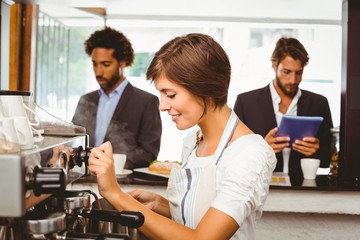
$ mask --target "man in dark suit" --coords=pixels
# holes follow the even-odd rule
[[[156,159],[159,153],[162,128],[159,109],[159,99],[154,95],[133,86],[128,82],[123,73],[125,67],[131,66],[134,60],[134,52],[128,39],[120,32],[108,27],[101,30],[95,31],[85,43],[85,51],[92,58],[93,68],[100,89],[84,95],[79,100],[72,122],[77,125],[84,126],[89,137],[89,142],[90,146],[98,146],[106,141],[111,141],[114,153],[122,153],[127,155],[125,168],[130,169],[148,166],[150,162]]]
[[[272,64],[275,74],[275,79],[266,87],[243,93],[238,95],[234,106],[234,110],[242,121],[252,130],[256,133],[262,135],[275,152],[278,160],[275,172],[286,172],[294,180],[295,184],[299,184],[303,176],[301,169],[300,162],[300,158],[311,157],[321,159],[321,167],[328,168],[331,156],[331,134],[330,130],[333,126],[331,114],[328,102],[324,96],[308,91],[299,88],[304,68],[307,64],[309,59],[308,54],[304,47],[297,39],[291,38],[280,38],[277,43],[271,58]],[[286,114],[290,115],[309,116],[322,116],[324,119],[318,132],[315,137],[306,137],[301,140],[296,140],[292,146],[289,146],[289,137],[275,137],[281,117]]]

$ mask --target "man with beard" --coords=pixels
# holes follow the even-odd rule
[[[303,177],[300,164],[300,159],[306,157],[318,158],[322,161],[320,167],[328,168],[331,155],[331,134],[330,130],[333,126],[331,114],[328,102],[324,96],[308,91],[299,88],[304,68],[307,64],[309,59],[307,51],[301,43],[296,39],[283,37],[278,40],[271,57],[272,67],[275,73],[275,80],[265,87],[247,92],[238,95],[234,106],[234,110],[239,117],[252,131],[263,136],[267,142],[273,149],[277,156],[277,165],[274,171],[288,173],[293,185],[297,185],[301,183]],[[296,140],[291,147],[289,143],[290,138],[286,137],[276,136],[281,118],[285,115],[312,116],[320,116],[324,118],[319,130],[315,137],[306,137],[301,140]]]
[[[128,81],[124,75],[124,68],[132,65],[134,58],[134,52],[131,43],[124,34],[109,27],[105,27],[104,29],[96,31],[85,41],[85,51],[91,58],[96,79],[101,89],[83,95],[79,101],[72,122],[77,125],[84,126],[89,137],[89,146],[98,146],[106,141],[110,141],[113,145],[113,149],[114,153],[119,153],[126,154],[127,158],[125,168],[130,169],[149,166],[150,162],[157,158],[159,151],[162,128],[159,109],[159,100],[156,96],[135,87]]]

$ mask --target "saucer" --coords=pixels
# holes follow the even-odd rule
[[[122,173],[116,174],[116,177],[124,177],[132,173],[133,171],[128,169],[124,169]]]

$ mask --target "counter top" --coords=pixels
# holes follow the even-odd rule
[[[316,179],[312,180],[300,179],[290,179],[284,180],[287,184],[283,184],[273,183],[270,187],[270,189],[281,189],[286,190],[284,189],[293,190],[311,190],[322,191],[320,190],[329,191],[360,191],[360,184],[357,182],[353,182],[351,183],[342,181],[341,178],[328,175],[317,175]]]
[[[323,239],[334,240],[346,238],[347,239],[358,239],[359,230],[358,225],[360,218],[360,192],[356,187],[350,190],[346,191],[331,190],[330,183],[329,187],[323,186],[299,186],[297,187],[271,186],[268,196],[263,209],[263,215],[256,228],[256,239],[277,239],[281,240],[294,239]],[[167,178],[154,178],[154,176],[144,175],[133,173],[124,178],[118,178],[119,183],[125,192],[131,191],[135,189],[142,189],[154,192],[166,197],[166,190]],[[71,190],[89,189],[98,194],[96,179],[93,177],[83,177],[69,186]],[[318,178],[316,182],[327,181]],[[355,237],[348,237],[349,234]],[[333,190],[338,188],[333,186]]]
[[[339,189],[344,190],[336,186],[329,185],[325,186],[300,186],[294,187],[274,186],[270,186],[270,191],[264,208],[264,212],[278,212],[301,213],[341,214],[360,215],[360,194],[359,187],[355,186],[344,191],[339,191]],[[166,192],[167,178],[150,175],[142,173],[138,173],[134,172],[126,177],[118,178],[119,185],[120,183],[124,191],[129,191],[140,188],[156,192],[161,195],[165,196]],[[92,188],[96,193],[97,189],[96,178],[92,176],[87,176],[78,180],[72,185],[71,189]],[[320,178],[315,181],[319,183],[326,183],[330,179],[324,180],[322,175]]]
[[[264,207],[264,212],[278,212],[301,213],[335,214],[339,214],[360,215],[360,191],[337,191],[313,190],[309,191],[305,190],[292,190],[270,189],[270,191]]]
[[[295,181],[288,178],[285,180],[285,184],[278,183],[273,181],[269,189],[288,190],[300,190],[323,191],[360,191],[360,185],[355,183],[349,184],[344,184],[341,180],[336,177],[325,175],[318,175],[315,180],[308,180],[300,179]],[[118,183],[122,184],[131,185],[137,185],[160,186],[167,186],[168,179],[164,177],[157,176],[139,172],[133,172],[133,173],[124,177],[118,177]],[[78,183],[96,183],[96,178],[93,176],[85,176],[77,180]]]

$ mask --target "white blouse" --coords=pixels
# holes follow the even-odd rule
[[[225,213],[233,218],[240,226],[239,230],[233,235],[232,240],[239,239],[255,239],[255,223],[261,217],[263,208],[269,189],[272,173],[276,164],[276,157],[272,149],[264,140],[260,135],[250,134],[237,139],[226,148],[218,164],[216,184],[217,184],[217,196],[210,206]],[[187,167],[198,167],[205,166],[211,163],[213,156],[203,157],[196,157],[195,148],[187,159],[188,163]],[[185,141],[183,151],[189,151],[192,141],[188,142]]]

